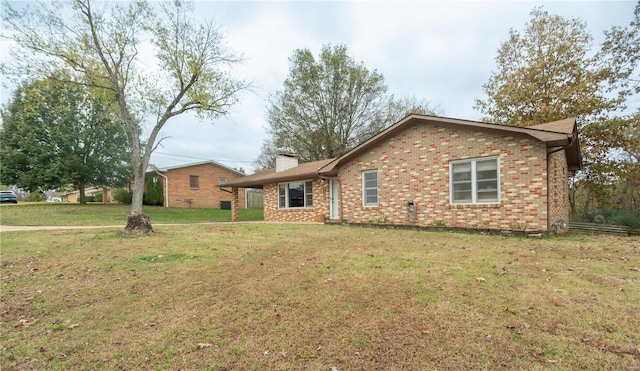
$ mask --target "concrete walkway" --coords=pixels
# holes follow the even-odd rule
[[[12,226],[0,225],[0,232],[25,231],[55,230],[85,229],[113,228],[119,228],[124,229],[124,225],[97,226]]]
[[[57,230],[86,229],[93,229],[116,228],[124,229],[126,225],[121,225],[92,226],[14,226],[0,225],[0,232],[23,231]],[[243,221],[239,222],[209,222],[187,223],[163,224],[152,224],[152,227],[189,225],[208,224],[267,224],[263,221]],[[296,224],[319,224],[317,223],[293,223]]]

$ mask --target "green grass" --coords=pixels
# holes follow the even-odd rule
[[[636,369],[640,361],[640,237],[573,235],[540,239],[422,231],[373,229],[314,224],[237,224],[221,223],[156,227],[153,234],[123,239],[120,228],[1,233],[0,358],[4,369],[63,369],[328,370],[336,366],[339,370],[502,369]]]
[[[91,203],[84,205],[69,203],[21,203],[17,205],[0,205],[0,224],[6,225],[43,226],[60,226],[79,225],[83,226],[100,225],[125,225],[130,211],[130,205]],[[188,208],[169,208],[145,206],[142,211],[150,217],[152,224],[163,224],[213,222],[231,221],[231,210]],[[243,209],[239,211],[239,221],[246,221],[263,220],[263,210],[247,210]]]

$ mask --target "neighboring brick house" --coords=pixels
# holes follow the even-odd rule
[[[214,161],[201,162],[171,167],[147,173],[146,182],[157,181],[161,182],[165,196],[165,206],[169,207],[198,208],[226,208],[231,206],[232,196],[231,190],[224,187],[216,187],[227,182],[234,181],[245,176],[244,174]],[[238,208],[245,208],[245,190],[241,189],[239,193]]]
[[[113,202],[112,193],[112,189],[109,187],[86,187],[85,190],[85,197],[89,197],[101,194],[102,198],[94,201],[97,202],[109,203]],[[72,203],[80,202],[80,193],[78,189],[73,191],[65,192],[57,194],[56,197],[60,199],[60,201],[65,202],[74,202]]]
[[[265,221],[319,221],[325,219],[358,223],[384,223],[397,225],[438,226],[500,230],[566,231],[569,216],[568,193],[568,175],[582,167],[575,119],[568,119],[524,128],[424,115],[410,115],[338,158],[297,165],[293,158],[280,158],[281,168],[239,179],[229,184],[235,192],[241,187],[263,187],[264,193]]]

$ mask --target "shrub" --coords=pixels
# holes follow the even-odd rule
[[[610,224],[620,225],[627,226],[631,228],[640,228],[640,216],[636,213],[629,211],[619,211],[613,215],[609,218]]]
[[[143,195],[143,204],[153,206],[162,206],[164,203],[164,198],[163,193],[162,186],[161,182],[156,182],[150,181],[148,185],[147,190]]]
[[[571,220],[575,222],[581,222],[600,223],[605,224],[627,226],[631,228],[640,228],[640,211],[633,211],[610,209],[605,209],[601,210],[594,210],[592,214],[588,215],[572,215]]]
[[[123,188],[119,188],[112,191],[113,199],[124,204],[131,204],[132,200],[132,193]]]

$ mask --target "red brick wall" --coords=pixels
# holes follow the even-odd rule
[[[508,136],[461,129],[455,129],[425,125],[413,125],[401,133],[341,167],[338,175],[341,181],[341,219],[357,223],[382,222],[398,224],[437,225],[472,228],[547,230],[547,166],[545,145],[530,138]],[[450,205],[449,161],[476,158],[487,156],[499,156],[500,190],[500,202],[495,204],[473,205]],[[377,207],[363,207],[362,202],[362,170],[378,169],[379,203]],[[416,204],[416,220],[411,224],[407,216],[406,202],[412,199]],[[265,198],[265,206],[272,201]]]
[[[270,222],[314,222],[318,221],[318,216],[322,215],[327,218],[329,214],[328,195],[328,181],[322,181],[319,179],[313,179],[313,207],[305,208],[279,209],[278,204],[278,184],[269,184],[264,186],[264,220]]]
[[[232,201],[231,187],[228,192],[222,190],[215,185],[219,185],[219,178],[227,178],[228,182],[241,176],[237,174],[213,164],[203,164],[193,166],[169,170],[163,175],[167,176],[169,184],[169,207],[220,208],[220,201]],[[239,208],[245,208],[245,189],[239,189]],[[199,188],[190,188],[190,176],[199,176]],[[191,205],[185,200],[192,199]],[[163,182],[164,188],[164,180],[159,176],[159,180]]]

